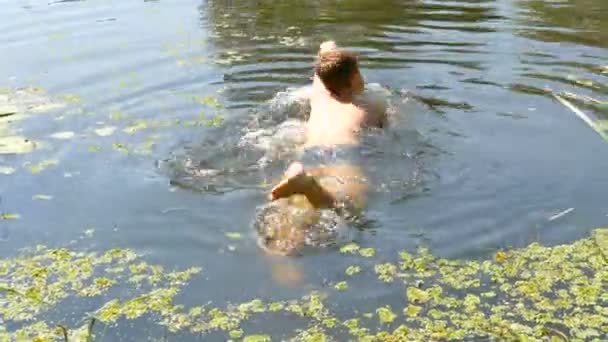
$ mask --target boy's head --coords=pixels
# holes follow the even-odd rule
[[[315,68],[315,72],[329,91],[337,96],[352,95],[361,93],[364,88],[364,82],[359,70],[357,56],[351,52],[343,50],[332,49],[332,50],[320,52]]]

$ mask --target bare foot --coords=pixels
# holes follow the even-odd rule
[[[289,167],[285,174],[285,178],[271,190],[271,200],[276,200],[282,198],[288,197],[295,194],[302,194],[310,184],[313,179],[310,175],[306,174],[302,164],[295,162]]]

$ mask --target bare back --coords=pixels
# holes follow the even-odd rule
[[[382,127],[384,120],[384,113],[371,105],[364,98],[360,98],[348,103],[339,101],[329,93],[317,76],[315,76],[311,98],[311,113],[307,124],[308,136],[306,146],[326,146],[358,143],[358,132],[365,127]]]

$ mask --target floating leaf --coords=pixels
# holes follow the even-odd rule
[[[369,258],[374,256],[375,254],[375,249],[373,248],[364,248],[359,250],[359,253],[361,256]]]
[[[243,342],[270,342],[272,341],[270,337],[271,336],[265,335],[248,335],[250,336],[246,336],[243,340]]]
[[[4,213],[0,214],[0,219],[3,220],[16,220],[20,218],[20,215],[13,213]]]
[[[430,297],[429,293],[423,290],[419,289],[415,287],[408,287],[407,290],[407,297],[410,302],[418,304],[419,303],[426,303],[430,298]]]
[[[53,196],[41,194],[37,194],[33,196],[32,195],[32,199],[37,200],[50,200],[54,197]]]
[[[349,266],[345,271],[346,274],[350,276],[352,276],[361,272],[361,268],[360,266],[352,265],[354,266]]]
[[[92,145],[88,147],[88,151],[91,153],[95,153],[99,152],[101,148],[99,146],[95,145]]]
[[[489,291],[487,292],[481,293],[481,296],[487,298],[492,298],[496,297],[496,293],[493,291]]]
[[[388,305],[377,309],[376,312],[381,323],[385,324],[392,323],[397,317],[397,316]]]
[[[114,149],[122,153],[129,153],[129,151],[126,147],[126,146],[121,143],[113,143],[113,145],[112,145]]]
[[[29,169],[32,174],[37,174],[52,166],[56,166],[59,162],[56,160],[44,160],[40,162],[29,166]]]
[[[385,282],[392,282],[397,272],[397,266],[394,265],[390,263],[385,263],[383,264],[375,265],[374,269],[377,274],[379,279]]]
[[[409,305],[404,311],[404,315],[411,318],[418,316],[418,315],[422,309],[421,307],[414,305]]]
[[[343,281],[336,283],[334,286],[335,289],[339,291],[346,291],[349,287],[347,282],[346,281]]]
[[[230,239],[240,239],[242,238],[242,234],[237,232],[229,232],[224,235]]]
[[[501,251],[497,251],[495,256],[496,260],[496,261],[501,263],[506,261],[508,257],[508,256],[505,252]]]
[[[348,253],[353,254],[359,250],[361,248],[355,243],[350,243],[340,248],[340,253],[345,254],[346,254]]]
[[[229,333],[230,338],[235,339],[240,339],[243,335],[244,334],[242,329],[237,329],[239,330],[231,330]]]
[[[133,123],[128,127],[124,129],[124,132],[129,134],[133,134],[140,130],[145,129],[149,126],[148,125],[146,122],[142,120],[138,120]]]
[[[269,306],[269,311],[274,312],[280,311],[284,309],[285,306],[284,303],[278,302],[274,302],[276,303],[271,303]]]
[[[81,102],[81,100],[80,96],[73,94],[67,94],[63,96],[63,99],[68,102],[75,102],[73,103]]]

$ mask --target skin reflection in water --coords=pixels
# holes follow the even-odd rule
[[[274,281],[278,284],[288,287],[298,287],[302,282],[303,277],[303,273],[300,268],[289,259],[282,258],[281,260],[273,259],[272,262],[272,276]]]

